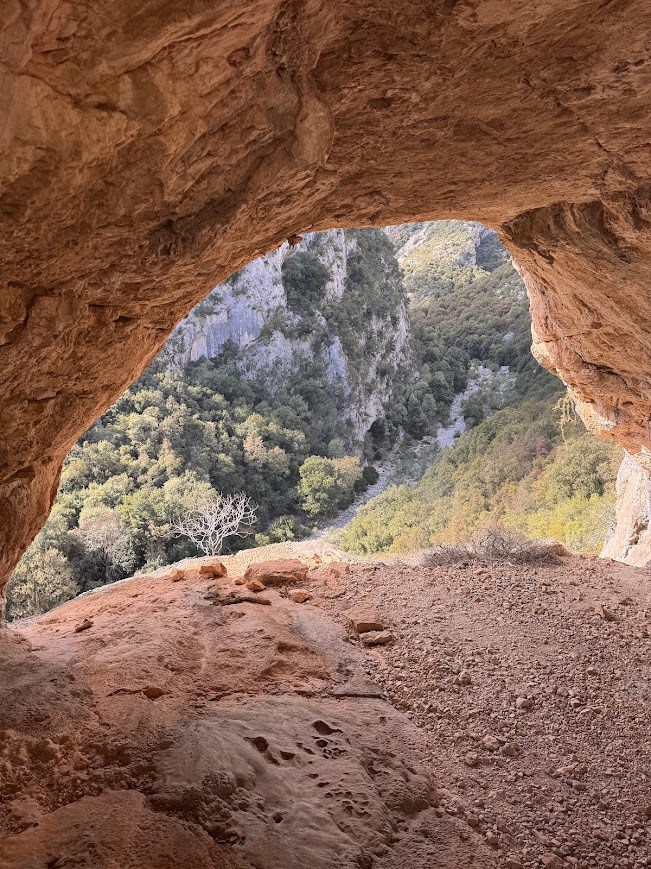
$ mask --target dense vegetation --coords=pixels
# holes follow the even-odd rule
[[[172,368],[162,355],[78,442],[66,461],[52,515],[15,572],[9,588],[8,615],[13,618],[45,610],[82,591],[198,553],[191,541],[172,534],[174,518],[217,493],[245,492],[258,507],[255,535],[234,545],[257,545],[304,536],[317,518],[333,516],[373,481],[372,467],[362,468],[363,455],[376,455],[378,448],[369,434],[364,445],[353,441],[349,400],[341,381],[329,378],[325,359],[318,353],[302,360],[291,374],[284,373],[281,386],[268,372],[249,379],[240,372],[236,347],[228,345],[216,360],[202,359],[181,369]],[[391,322],[405,296],[391,241],[380,231],[352,230],[344,299],[327,299],[326,286],[330,273],[319,257],[319,245],[287,257],[282,277],[292,321],[279,324],[293,340],[309,332],[317,349],[337,335],[345,349],[348,378],[390,380],[394,370],[369,371],[368,356],[377,355],[376,343],[387,338],[375,334],[371,324],[378,316]],[[405,413],[398,399],[392,408],[398,418]]]
[[[393,228],[389,233],[399,245],[398,256],[404,269],[406,290],[411,294],[410,319],[420,377],[413,391],[412,403],[418,406],[419,420],[411,425],[425,434],[439,422],[445,422],[453,396],[466,388],[473,361],[495,369],[507,366],[515,379],[510,401],[551,397],[562,392],[562,385],[537,364],[530,352],[531,328],[528,299],[524,285],[505,249],[500,245],[497,235],[476,224],[460,221],[444,221],[425,225],[415,233],[423,239],[416,246],[412,235],[402,244],[406,231],[404,227]],[[470,424],[475,424],[497,407],[491,404],[491,397],[480,393],[470,401],[465,414]]]
[[[357,554],[384,552],[398,554],[430,546],[463,540],[485,527],[501,525],[533,538],[552,537],[578,550],[599,551],[612,516],[614,500],[614,482],[621,455],[620,449],[587,433],[581,422],[562,420],[566,412],[548,400],[528,401],[503,409],[458,439],[456,445],[445,451],[415,486],[394,486],[362,508],[340,537],[340,545]]]
[[[78,442],[66,461],[56,504],[46,525],[23,558],[9,587],[8,613],[11,618],[41,612],[82,591],[198,553],[191,541],[172,534],[175,518],[216,493],[245,492],[259,508],[255,535],[234,545],[257,545],[302,537],[315,521],[332,517],[378,478],[371,462],[384,456],[399,439],[404,454],[448,419],[452,398],[465,388],[478,362],[496,372],[504,365],[510,371],[508,389],[482,388],[462,407],[470,432],[440,456],[415,486],[396,486],[370,503],[344,532],[341,544],[357,553],[400,552],[453,540],[496,521],[532,536],[553,536],[579,548],[597,548],[611,507],[616,451],[575,424],[561,426],[554,408],[563,386],[538,366],[530,355],[530,321],[525,288],[495,234],[471,222],[445,221],[391,228],[386,234],[375,230],[350,230],[344,296],[328,296],[329,258],[318,236],[309,248],[293,251],[283,263],[282,280],[288,307],[277,310],[258,339],[264,343],[276,330],[293,343],[308,338],[313,351],[279,381],[269,372],[242,372],[236,346],[226,346],[218,359],[204,359],[178,370],[161,357]],[[353,437],[351,395],[385,395],[385,410],[360,443]],[[411,300],[412,357],[396,358],[393,343],[406,290]],[[336,336],[345,355],[348,386],[330,376],[321,349],[329,347]],[[219,299],[206,300],[212,312]]]
[[[361,469],[357,456],[344,457],[340,426],[339,395],[316,368],[297,373],[281,396],[270,397],[263,383],[242,379],[232,358],[196,362],[182,370],[165,370],[159,363],[150,368],[87,433],[71,452],[63,471],[59,492],[50,518],[14,575],[9,594],[9,614],[16,616],[34,610],[34,578],[54,574],[61,578],[59,591],[64,597],[129,575],[138,569],[152,569],[198,552],[188,540],[169,536],[171,520],[203,498],[218,492],[244,491],[258,506],[258,534],[248,544],[272,542],[297,536],[310,516],[329,515],[350,502],[360,487]],[[317,481],[311,473],[318,454],[321,471],[330,473],[333,485],[319,495],[320,509],[315,509]],[[51,591],[39,590],[37,594],[50,606],[58,584],[52,578]]]
[[[553,537],[578,550],[599,551],[613,513],[615,477],[620,451],[586,432],[581,422],[568,419],[562,384],[537,365],[530,352],[530,318],[525,287],[496,235],[475,224],[459,221],[390,228],[389,234],[396,244],[411,302],[411,322],[420,374],[418,407],[428,412],[423,429],[445,419],[453,395],[464,389],[476,361],[495,369],[505,365],[514,376],[513,387],[506,395],[479,390],[462,407],[469,430],[450,450],[443,451],[416,485],[396,486],[371,501],[341,535],[340,545],[358,554],[398,553],[462,539],[487,526],[503,525],[531,537]]]

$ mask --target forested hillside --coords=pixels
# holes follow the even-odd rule
[[[562,384],[539,367],[530,353],[530,324],[526,289],[494,232],[474,222],[444,221],[374,230],[340,230],[308,235],[292,248],[289,244],[254,262],[214,290],[178,328],[154,364],[80,440],[67,459],[51,517],[17,568],[9,590],[9,617],[43,611],[84,590],[197,554],[195,543],[174,531],[178,518],[219,493],[245,493],[257,507],[257,521],[247,537],[227,541],[227,546],[242,547],[298,538],[335,515],[378,478],[372,463],[383,459],[398,442],[407,458],[421,439],[447,424],[454,398],[471,432],[442,454],[416,486],[394,488],[369,504],[343,534],[341,543],[356,553],[401,552],[454,538],[495,520],[533,535],[552,535],[580,548],[597,546],[612,498],[613,451],[570,423],[562,433],[553,406],[563,392]]]
[[[402,393],[402,385],[413,367],[405,295],[400,269],[386,233],[376,230],[335,230],[308,234],[292,247],[288,244],[253,262],[218,287],[179,325],[167,344],[162,358],[175,368],[203,358],[218,360],[225,351],[241,377],[261,385],[266,394],[274,396],[311,381],[327,381],[333,392],[330,402],[319,402],[324,414],[336,413],[335,436],[344,439],[348,451],[358,452],[367,430]],[[325,428],[332,430],[332,420],[325,418]]]
[[[506,366],[514,376],[510,390],[479,389],[461,406],[469,430],[451,449],[443,451],[417,484],[392,487],[360,510],[338,540],[341,546],[359,554],[381,553],[402,554],[420,548],[457,542],[488,526],[501,525],[532,538],[553,537],[578,550],[600,551],[614,509],[614,482],[622,451],[586,432],[583,424],[575,419],[561,383],[539,366],[530,353],[530,318],[525,287],[496,235],[480,225],[459,221],[424,224],[390,228],[411,300],[410,313],[415,350],[422,378],[420,388],[437,402],[436,416],[444,415],[452,394],[465,388],[473,359],[493,367]]]
[[[419,388],[424,408],[436,408],[427,416],[429,426],[436,421],[444,422],[453,396],[465,389],[473,360],[495,369],[506,366],[514,376],[513,401],[528,397],[540,398],[563,392],[562,384],[538,365],[531,353],[531,324],[526,289],[511,260],[495,233],[476,223],[465,221],[441,221],[429,224],[409,224],[387,230],[397,248],[397,257],[403,269],[405,288],[410,298],[410,319],[415,352],[421,378]],[[490,396],[479,394],[474,397],[467,413],[469,420],[475,424],[491,410]]]
[[[367,504],[343,532],[338,544],[356,554],[386,553],[403,554],[413,550],[466,540],[483,528],[500,525],[531,538],[554,538],[577,550],[599,552],[608,528],[614,505],[614,483],[622,452],[611,443],[587,433],[582,423],[571,418],[562,423],[563,409],[548,400],[519,402],[498,412],[464,435],[438,458],[416,485],[394,486]]]

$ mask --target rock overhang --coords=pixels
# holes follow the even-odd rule
[[[0,93],[4,118],[0,164],[0,398],[3,413],[0,446],[0,575],[3,581],[48,514],[65,454],[80,434],[145,367],[179,319],[222,278],[295,233],[337,226],[374,225],[456,216],[477,219],[497,229],[522,269],[531,297],[537,356],[565,381],[593,419],[636,456],[651,449],[651,360],[646,347],[651,329],[651,203],[648,104],[651,93],[651,61],[647,38],[651,9],[641,0],[617,4],[555,0],[540,4],[472,0],[462,4],[417,2],[401,8],[385,0],[322,2],[137,3],[120,1],[103,8],[71,3],[21,3],[20,14],[5,22]]]

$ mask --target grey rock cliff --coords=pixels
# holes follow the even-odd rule
[[[647,566],[651,561],[651,480],[647,471],[630,455],[626,454],[618,472],[617,481],[616,523],[607,538],[601,555],[636,566]]]
[[[396,376],[399,369],[410,365],[409,328],[402,282],[391,250],[360,249],[357,232],[339,229],[305,235],[297,245],[287,243],[253,262],[214,289],[176,328],[163,352],[170,366],[184,366],[203,357],[215,359],[229,346],[236,352],[237,366],[247,379],[263,378],[270,391],[277,392],[307,363],[322,363],[328,382],[341,390],[345,398],[345,414],[354,442],[359,443],[374,421],[383,416],[399,385]],[[315,257],[326,275],[322,297],[296,305],[296,300],[288,298],[286,267],[294,257]],[[355,264],[374,269],[374,279],[361,290],[351,279],[353,254],[357,254]],[[359,317],[361,304],[368,308],[362,324],[352,324],[352,314]],[[378,231],[366,231],[368,238],[384,236]],[[387,311],[387,294],[394,302]]]

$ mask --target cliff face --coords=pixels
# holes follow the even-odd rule
[[[607,538],[601,555],[636,566],[647,566],[651,561],[651,482],[648,475],[642,466],[629,455],[625,455],[618,473],[616,485],[617,494],[616,509],[616,523]]]
[[[23,2],[1,22],[0,104],[4,120],[0,133],[0,284],[0,399],[3,413],[0,452],[0,584],[48,515],[64,456],[82,432],[146,366],[182,317],[218,282],[296,233],[327,228],[456,217],[477,219],[498,230],[520,265],[532,298],[537,354],[594,413],[594,419],[634,455],[650,454],[651,230],[649,125],[651,9],[646,1],[569,0],[398,4],[386,0],[289,3],[267,0],[173,4],[153,1],[94,4]]]
[[[410,364],[408,321],[402,282],[393,253],[381,232],[340,230],[306,234],[300,242],[291,246],[286,241],[280,248],[256,260],[215,288],[177,327],[162,352],[169,365],[183,366],[202,357],[215,358],[225,351],[235,353],[236,362],[244,377],[262,380],[271,393],[284,389],[289,379],[310,364],[324,370],[329,383],[342,394],[342,407],[353,443],[359,444],[374,421],[383,415]]]

